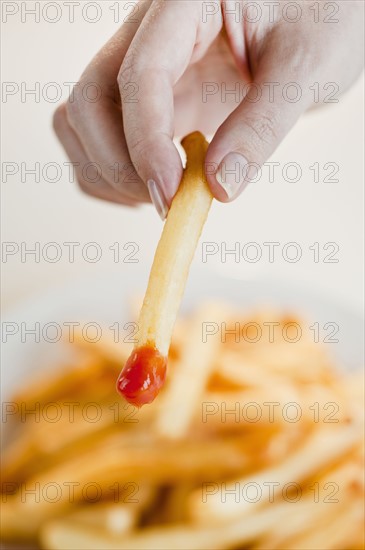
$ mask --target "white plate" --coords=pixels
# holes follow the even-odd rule
[[[130,298],[144,293],[148,275],[146,267],[128,264],[118,276],[76,281],[56,288],[30,300],[18,308],[8,312],[3,319],[3,341],[2,362],[2,399],[8,399],[14,390],[36,369],[47,368],[54,368],[66,358],[66,348],[61,342],[49,343],[40,334],[40,342],[36,343],[33,335],[25,335],[25,329],[32,328],[38,321],[41,332],[48,323],[56,323],[61,327],[63,337],[67,335],[69,330],[64,322],[79,322],[82,327],[91,322],[100,325],[110,336],[114,333],[108,327],[119,322],[122,336],[128,334],[123,327],[128,320],[128,315]],[[226,301],[240,307],[250,313],[263,306],[269,306],[304,317],[311,326],[315,323],[319,323],[321,339],[333,331],[334,323],[339,327],[338,333],[332,337],[339,342],[325,344],[338,366],[349,369],[357,368],[363,365],[363,321],[355,314],[329,302],[313,292],[304,289],[263,280],[255,281],[241,281],[219,277],[208,270],[192,268],[182,306],[183,310],[191,309],[201,300],[211,297]],[[46,339],[52,339],[57,331],[49,324]],[[5,331],[15,327],[19,329],[16,334],[6,336]],[[90,328],[89,338],[93,338],[93,332]],[[333,323],[324,330],[325,323]]]

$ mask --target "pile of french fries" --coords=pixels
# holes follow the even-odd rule
[[[353,550],[364,548],[363,531],[363,385],[360,373],[338,373],[324,350],[303,327],[301,339],[294,343],[282,337],[280,328],[297,319],[265,311],[246,317],[224,304],[208,302],[198,307],[194,313],[178,320],[170,348],[168,380],[158,399],[151,405],[138,409],[120,399],[115,390],[116,377],[131,351],[130,345],[104,339],[96,343],[86,343],[79,334],[73,346],[75,357],[73,363],[29,381],[7,405],[6,427],[9,439],[2,461],[2,540],[32,543],[48,550],[180,549],[184,550],[243,549]],[[222,319],[230,329],[238,322],[243,326],[249,321],[262,326],[265,321],[276,322],[275,339],[262,338],[254,342],[218,329],[203,337],[204,322],[221,328]]]

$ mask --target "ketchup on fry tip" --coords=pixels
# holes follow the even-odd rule
[[[155,346],[148,344],[133,350],[124,367],[117,381],[117,391],[130,403],[138,407],[152,402],[156,397],[164,383],[166,377],[167,363],[167,358],[160,353]]]

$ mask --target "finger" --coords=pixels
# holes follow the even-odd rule
[[[219,32],[221,25],[221,18],[215,19],[213,24],[202,26],[201,21],[201,2],[174,0],[167,2],[155,0],[137,32],[123,61],[118,79],[122,102],[124,129],[130,156],[141,179],[148,183],[152,199],[164,217],[179,184],[182,174],[182,165],[180,156],[173,142],[174,122],[173,87],[184,73],[190,63],[207,49]],[[136,102],[126,101],[126,90],[129,85],[137,86],[138,97]]]
[[[88,158],[77,136],[68,123],[65,103],[55,111],[53,122],[55,131],[74,167],[78,183],[81,189],[86,193],[94,197],[108,201],[130,206],[134,206],[137,204],[126,195],[113,189],[108,183],[103,180],[99,172],[95,168],[95,163],[91,163]]]
[[[115,191],[129,197],[131,201],[146,202],[150,201],[148,190],[138,175],[129,156],[124,134],[120,107],[107,100],[91,106],[84,106],[76,118],[67,110],[67,117],[74,132],[77,136],[88,158],[92,160],[100,169],[103,178]]]
[[[310,102],[307,96],[296,98],[298,91],[309,87],[303,83],[307,77],[301,67],[306,65],[298,62],[298,53],[295,49],[294,39],[292,45],[292,52],[285,51],[282,37],[273,35],[265,48],[265,52],[253,78],[253,82],[248,93],[239,106],[234,110],[217,131],[208,149],[206,160],[206,169],[208,182],[215,197],[222,202],[228,202],[235,199],[256,175],[261,166],[270,156],[300,116],[308,107]],[[282,92],[286,83],[293,83],[292,89],[287,88],[287,97]]]
[[[149,194],[146,186],[140,178],[134,169],[131,175],[132,162],[129,156],[124,134],[119,92],[117,85],[117,77],[119,69],[131,41],[151,3],[150,0],[140,2],[136,5],[137,9],[132,19],[127,21],[100,51],[85,70],[67,104],[67,116],[71,126],[78,137],[87,156],[101,167],[103,179],[111,185],[116,191],[121,192],[133,201],[149,201]]]

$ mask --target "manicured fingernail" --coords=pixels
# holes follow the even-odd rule
[[[156,209],[161,219],[164,221],[167,215],[168,211],[168,206],[164,196],[161,190],[157,184],[154,180],[151,179],[147,181],[147,185],[152,202]]]
[[[221,162],[215,175],[217,181],[225,191],[229,199],[234,199],[248,182],[247,177],[248,163],[245,157],[238,153],[233,152],[226,155]]]

